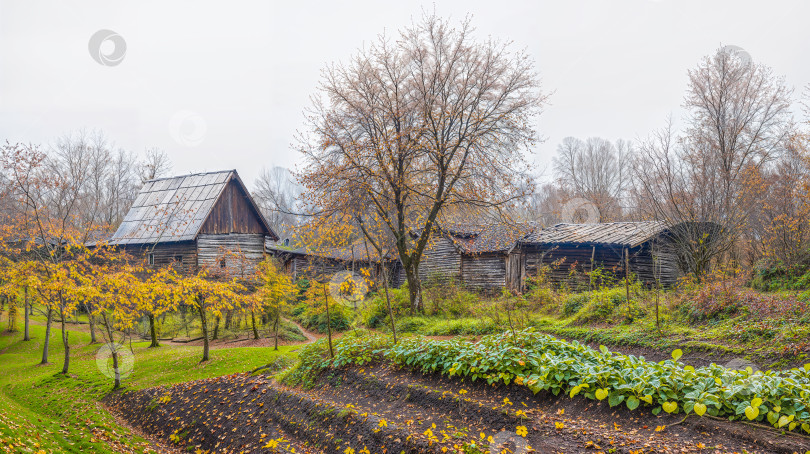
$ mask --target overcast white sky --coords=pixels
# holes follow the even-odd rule
[[[663,125],[669,113],[680,119],[687,70],[722,45],[736,45],[746,50],[754,60],[771,65],[797,92],[810,81],[810,1],[688,1],[680,0],[542,1],[400,1],[396,2],[234,1],[85,1],[81,2],[0,0],[0,140],[49,144],[59,135],[82,128],[103,130],[120,147],[140,152],[151,145],[164,149],[174,162],[174,173],[235,168],[251,183],[262,167],[294,166],[298,156],[290,147],[325,63],[344,60],[383,31],[392,32],[420,17],[423,8],[457,19],[471,13],[478,35],[511,40],[535,59],[546,91],[552,91],[551,104],[538,120],[538,130],[548,139],[536,149],[533,158],[540,167],[548,165],[558,143],[566,136],[636,139]],[[118,33],[126,43],[126,54],[119,65],[103,66],[92,59],[87,44],[94,33],[106,29]],[[106,42],[103,52],[113,51],[112,42]]]

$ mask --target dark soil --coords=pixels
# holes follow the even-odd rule
[[[177,447],[207,450],[220,453],[233,452],[257,453],[272,452],[267,441],[283,439],[276,452],[365,453],[478,452],[486,452],[490,445],[503,441],[517,453],[525,443],[538,453],[577,453],[724,452],[783,453],[804,452],[810,449],[810,439],[777,432],[766,427],[693,416],[683,420],[683,415],[654,415],[642,408],[632,412],[621,406],[611,409],[607,403],[544,393],[534,395],[524,386],[494,386],[435,375],[424,375],[380,365],[366,368],[358,367],[324,372],[311,390],[289,389],[262,378],[242,374],[141,391],[112,394],[105,399],[106,405],[119,411],[131,424],[152,435],[167,440],[174,434]],[[517,434],[524,426],[526,437]],[[471,450],[474,444],[480,451]]]

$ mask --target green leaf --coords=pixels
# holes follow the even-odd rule
[[[757,407],[748,406],[745,410],[745,414],[746,416],[749,420],[753,420],[757,418],[759,414],[759,408]]]
[[[672,352],[672,356],[673,360],[677,361],[678,359],[682,357],[683,353],[681,349],[677,349]]]
[[[608,390],[604,388],[600,389],[598,389],[595,393],[595,397],[599,400],[604,400],[609,394]]]
[[[610,396],[608,400],[610,406],[613,407],[620,404],[624,399],[625,397],[623,394],[615,393],[611,395]]]
[[[693,408],[694,412],[699,416],[703,416],[705,413],[707,409],[706,405],[702,403],[696,403]]]
[[[676,411],[678,406],[676,402],[666,402],[662,404],[662,409],[668,413],[672,413]]]
[[[631,396],[627,399],[626,403],[627,407],[631,410],[632,410],[636,409],[639,405],[640,404],[640,400],[635,396]]]

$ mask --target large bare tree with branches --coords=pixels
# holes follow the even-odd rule
[[[404,29],[396,40],[383,36],[348,62],[325,68],[319,94],[308,114],[309,130],[301,139],[300,149],[306,158],[300,176],[306,191],[306,201],[321,214],[350,211],[360,205],[378,215],[395,240],[396,248],[408,279],[412,307],[421,309],[418,269],[422,255],[445,211],[463,208],[493,213],[522,198],[529,169],[523,153],[538,139],[533,122],[544,103],[533,63],[524,52],[511,52],[508,43],[474,41],[469,19],[456,28],[432,15]]]
[[[689,71],[689,85],[684,103],[689,112],[688,126],[683,135],[677,135],[671,126],[655,133],[641,144],[634,167],[635,192],[641,209],[649,216],[682,227],[674,234],[687,270],[699,275],[707,270],[715,258],[732,251],[764,195],[763,175],[768,166],[784,151],[790,132],[789,100],[791,92],[769,67],[740,58],[733,50],[722,48],[712,56],[706,58],[693,70]]]

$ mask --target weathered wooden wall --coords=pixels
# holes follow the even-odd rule
[[[225,268],[230,276],[250,275],[264,258],[264,242],[265,236],[261,234],[241,233],[231,233],[227,234],[199,234],[197,240],[197,249],[198,265],[209,269],[214,272],[221,273]]]
[[[568,284],[573,287],[587,285],[588,279],[583,274],[600,267],[618,281],[625,278],[625,269],[624,248],[618,245],[614,246],[579,244],[563,244],[559,245],[548,245],[541,247],[529,247],[525,248],[526,276],[537,276],[540,266],[551,266],[556,260],[561,262],[549,271],[549,279],[556,284]],[[666,243],[655,246],[652,241],[633,248],[628,248],[630,272],[646,285],[654,285],[659,272],[661,285],[668,286],[675,284],[680,276],[676,255]],[[590,263],[593,256],[593,265]]]
[[[425,251],[419,265],[419,276],[422,283],[438,281],[439,282],[460,278],[461,270],[461,255],[452,241],[445,237],[437,237]]]
[[[258,214],[248,200],[248,196],[235,181],[229,181],[201,228],[200,233],[207,234],[251,233],[258,234],[269,234],[263,226],[259,219]]]
[[[462,256],[461,271],[461,280],[464,285],[470,288],[484,290],[492,290],[502,288],[506,286],[506,261],[507,257],[505,253],[484,253],[471,255],[467,254]]]
[[[154,267],[160,267],[170,265],[174,265],[177,270],[185,275],[196,273],[197,269],[197,250],[194,241],[186,241],[184,242],[175,242],[159,243],[155,245],[132,245],[124,246],[125,250],[130,254],[137,257],[143,257],[145,263],[148,263],[148,255],[151,253],[154,259]],[[182,259],[179,261],[174,259],[178,257]]]

